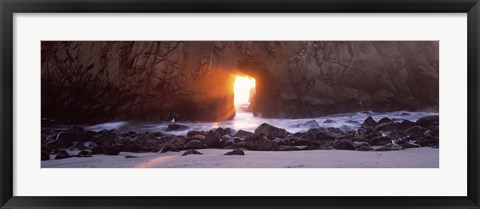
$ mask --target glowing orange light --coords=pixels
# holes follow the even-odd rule
[[[164,164],[178,157],[176,156],[160,156],[149,160],[145,162],[143,162],[134,166],[136,168],[147,168],[160,167]]]
[[[235,82],[234,85],[234,103],[237,108],[241,105],[244,104],[249,104],[249,100],[251,95],[254,91],[255,85],[255,79],[251,77],[247,76],[236,76]]]

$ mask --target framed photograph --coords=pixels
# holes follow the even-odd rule
[[[1,1],[2,21],[1,46],[1,178],[1,208],[275,208],[479,208],[478,113],[479,5],[477,0],[455,1],[321,1],[196,1],[51,1]]]

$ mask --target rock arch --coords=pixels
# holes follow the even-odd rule
[[[438,73],[438,41],[291,41],[122,41],[118,42],[92,41],[44,41],[41,46],[42,74],[42,117],[75,122],[97,122],[113,120],[170,120],[174,117],[180,120],[219,121],[230,119],[236,114],[233,99],[233,83],[236,73],[244,74],[256,78],[256,89],[254,111],[265,117],[296,118],[363,110],[386,111],[407,109],[414,110],[427,107],[438,109]]]
[[[253,102],[251,103],[253,115],[268,115],[274,111],[275,107],[272,103],[272,98],[276,96],[271,90],[275,89],[270,72],[266,66],[264,61],[260,59],[251,58],[247,58],[238,60],[238,67],[237,73],[247,75],[254,78],[256,81],[256,92],[253,96]]]

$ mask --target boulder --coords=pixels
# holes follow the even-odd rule
[[[350,142],[346,140],[337,140],[339,141],[335,142],[334,147],[335,149],[340,150],[355,150],[355,149],[354,145]]]
[[[431,147],[435,146],[439,144],[439,138],[437,137],[432,136],[428,137],[420,137],[415,140],[416,143],[423,147],[427,146],[431,146]]]
[[[128,136],[132,138],[136,137],[138,134],[137,132],[133,131],[127,131],[129,132],[125,133],[125,136]]]
[[[372,138],[380,136],[382,136],[382,134],[381,132],[374,129],[374,127],[361,127],[357,132],[359,135],[359,137],[366,139]]]
[[[88,141],[92,139],[92,137],[90,134],[83,132],[60,132],[57,136],[56,140],[51,144],[51,147],[57,149],[66,149],[74,145],[74,142],[83,142]]]
[[[55,159],[55,160],[69,158],[71,157],[68,153],[67,151],[63,150],[62,150],[56,154]]]
[[[108,146],[106,149],[106,153],[104,154],[111,155],[119,155],[120,151],[120,150],[118,146]]]
[[[263,138],[257,141],[249,142],[247,144],[247,148],[251,150],[266,151],[278,151],[278,143],[272,140],[271,140],[264,137]]]
[[[244,151],[240,149],[234,149],[234,150],[226,153],[223,155],[245,155]]]
[[[207,146],[204,142],[197,140],[193,140],[189,142],[185,145],[186,150],[187,149],[202,149],[207,147]]]
[[[102,134],[97,137],[96,137],[94,141],[99,145],[108,146],[110,146],[114,144],[118,143],[118,140],[119,141],[116,133],[111,131],[103,133]]]
[[[338,135],[337,133],[332,132],[328,130],[322,130],[318,131],[315,135],[315,140],[331,140],[335,139]]]
[[[231,135],[229,136],[233,136],[233,134],[237,132],[236,130],[228,127],[226,129],[225,127],[226,134]]]
[[[369,144],[373,146],[381,146],[386,145],[390,143],[391,143],[392,139],[390,137],[384,136],[377,136],[379,137],[375,137],[368,140]]]
[[[310,134],[315,135],[321,131],[326,129],[319,130],[321,129],[319,128],[310,128],[306,133]]]
[[[425,116],[418,119],[415,123],[417,125],[424,127],[428,127],[432,124],[436,122],[437,124],[439,121],[439,115],[428,115],[430,116]]]
[[[354,147],[358,148],[363,147],[369,146],[369,143],[367,142],[360,141],[356,141],[353,143]]]
[[[327,124],[332,123],[336,123],[336,121],[329,119],[328,119],[323,122],[323,123]]]
[[[252,133],[247,131],[241,130],[240,130],[236,133],[235,133],[234,137],[243,138],[249,137],[250,136],[254,134]]]
[[[224,128],[220,127],[218,128],[210,130],[221,136],[226,135],[230,135],[231,129],[229,128]]]
[[[432,131],[427,129],[424,133],[423,135],[427,137],[432,136]]]
[[[342,134],[344,133],[340,128],[332,127],[328,127],[326,130],[331,133],[333,134],[340,135],[338,134]]]
[[[190,139],[195,140],[200,140],[201,141],[205,139],[205,135],[197,134],[190,137],[192,138]]]
[[[278,150],[278,139],[271,140],[266,137],[267,136],[253,134],[252,136],[248,137],[243,141],[235,144],[234,147],[241,148],[245,148],[249,150],[270,151],[274,151]]]
[[[101,154],[105,154],[105,152],[103,146],[96,146],[92,151],[91,153],[92,155]]]
[[[384,131],[385,136],[391,137],[390,138],[393,140],[397,141],[401,141],[407,137],[407,136],[403,131],[397,130],[393,130],[385,132]]]
[[[233,141],[233,137],[230,135],[226,134],[222,136],[221,135],[221,139],[223,143],[227,142],[228,141]]]
[[[299,138],[297,139],[291,139],[289,143],[287,143],[291,146],[308,146],[311,142],[310,140],[306,139]]]
[[[363,122],[361,126],[364,127],[375,127],[377,124],[377,122],[370,116],[366,118],[364,122]]]
[[[415,123],[411,121],[407,120],[403,120],[401,123],[397,123],[400,130],[405,130],[415,125]]]
[[[233,141],[234,143],[238,143],[244,140],[242,140],[242,139],[237,137],[233,137]]]
[[[226,141],[223,145],[223,149],[232,149],[234,147],[235,143],[232,141]]]
[[[390,119],[391,118],[385,117],[381,119],[380,119],[377,124],[388,123],[394,122]]]
[[[427,129],[421,126],[416,125],[416,126],[411,127],[405,130],[404,133],[408,136],[415,136],[413,137],[417,136],[424,135],[424,134],[427,130]]]
[[[217,148],[221,147],[221,136],[217,133],[213,131],[209,131],[204,140],[204,143],[210,148]]]
[[[403,149],[414,148],[422,147],[420,145],[413,142],[409,142],[411,141],[407,142],[406,142],[401,145]]]
[[[249,136],[244,139],[244,141],[249,142],[255,142],[260,140],[267,137],[264,137],[266,136],[256,134],[252,134],[254,135]]]
[[[300,137],[306,134],[307,133],[302,132],[297,132],[297,133],[286,135],[288,136],[284,138],[282,138],[287,140],[291,139],[295,139]]]
[[[316,133],[310,132],[308,132],[298,138],[301,140],[312,141],[314,141],[316,137]]]
[[[385,122],[383,123],[379,123],[375,128],[375,130],[380,131],[390,131],[399,130],[398,126],[399,125],[393,122]]]
[[[266,136],[271,139],[273,139],[276,137],[281,138],[285,138],[288,134],[288,132],[284,129],[279,128],[274,126],[272,126],[266,123],[263,123],[256,129],[254,133]]]
[[[194,149],[188,149],[190,150],[186,150],[182,155],[182,156],[191,155],[191,154],[196,155],[200,155],[204,154]]]
[[[352,131],[348,132],[344,132],[346,133],[339,135],[334,139],[336,140],[340,140],[357,141],[361,141],[364,139],[360,139],[357,133],[358,132]]]

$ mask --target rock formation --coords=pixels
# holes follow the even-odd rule
[[[184,120],[217,121],[233,118],[235,111],[233,100],[233,83],[236,75],[243,74],[256,78],[256,89],[251,110],[265,117],[288,118],[323,115],[342,112],[352,112],[360,110],[389,111],[402,109],[417,110],[421,108],[438,108],[439,84],[439,45],[437,41],[321,41],[317,42],[287,41],[178,41],[123,41],[119,42],[99,41],[44,41],[41,46],[42,74],[42,117],[69,122],[97,122],[113,120],[130,120],[153,121],[177,119]]]
[[[371,120],[378,125],[363,126],[355,130],[344,131],[339,128],[329,127],[311,128],[304,132],[289,133],[284,129],[265,123],[257,127],[256,131],[250,135],[236,138],[236,133],[226,128],[216,128],[208,130],[196,131],[195,135],[188,134],[183,136],[159,132],[137,132],[133,131],[121,132],[114,130],[91,131],[68,129],[57,127],[53,129],[47,128],[42,128],[42,135],[49,139],[42,141],[42,160],[50,160],[50,155],[56,155],[54,159],[62,159],[72,157],[90,157],[97,154],[118,155],[122,152],[144,153],[155,152],[163,153],[185,151],[182,155],[202,155],[197,149],[235,149],[224,155],[245,155],[243,150],[260,151],[289,151],[312,150],[333,150],[382,151],[393,151],[412,148],[425,147],[439,148],[439,115],[428,115],[420,118],[415,122],[407,120],[395,122],[381,122],[386,120],[393,121],[389,118],[385,118],[377,122],[373,119],[367,118],[363,124],[370,124],[366,122]],[[79,146],[79,141],[87,141],[94,144],[93,149]],[[78,137],[59,137],[65,134]],[[77,152],[77,155],[70,155],[66,150],[70,152]],[[386,126],[390,127],[388,131],[384,131]],[[110,140],[105,140],[105,136],[109,136]]]

